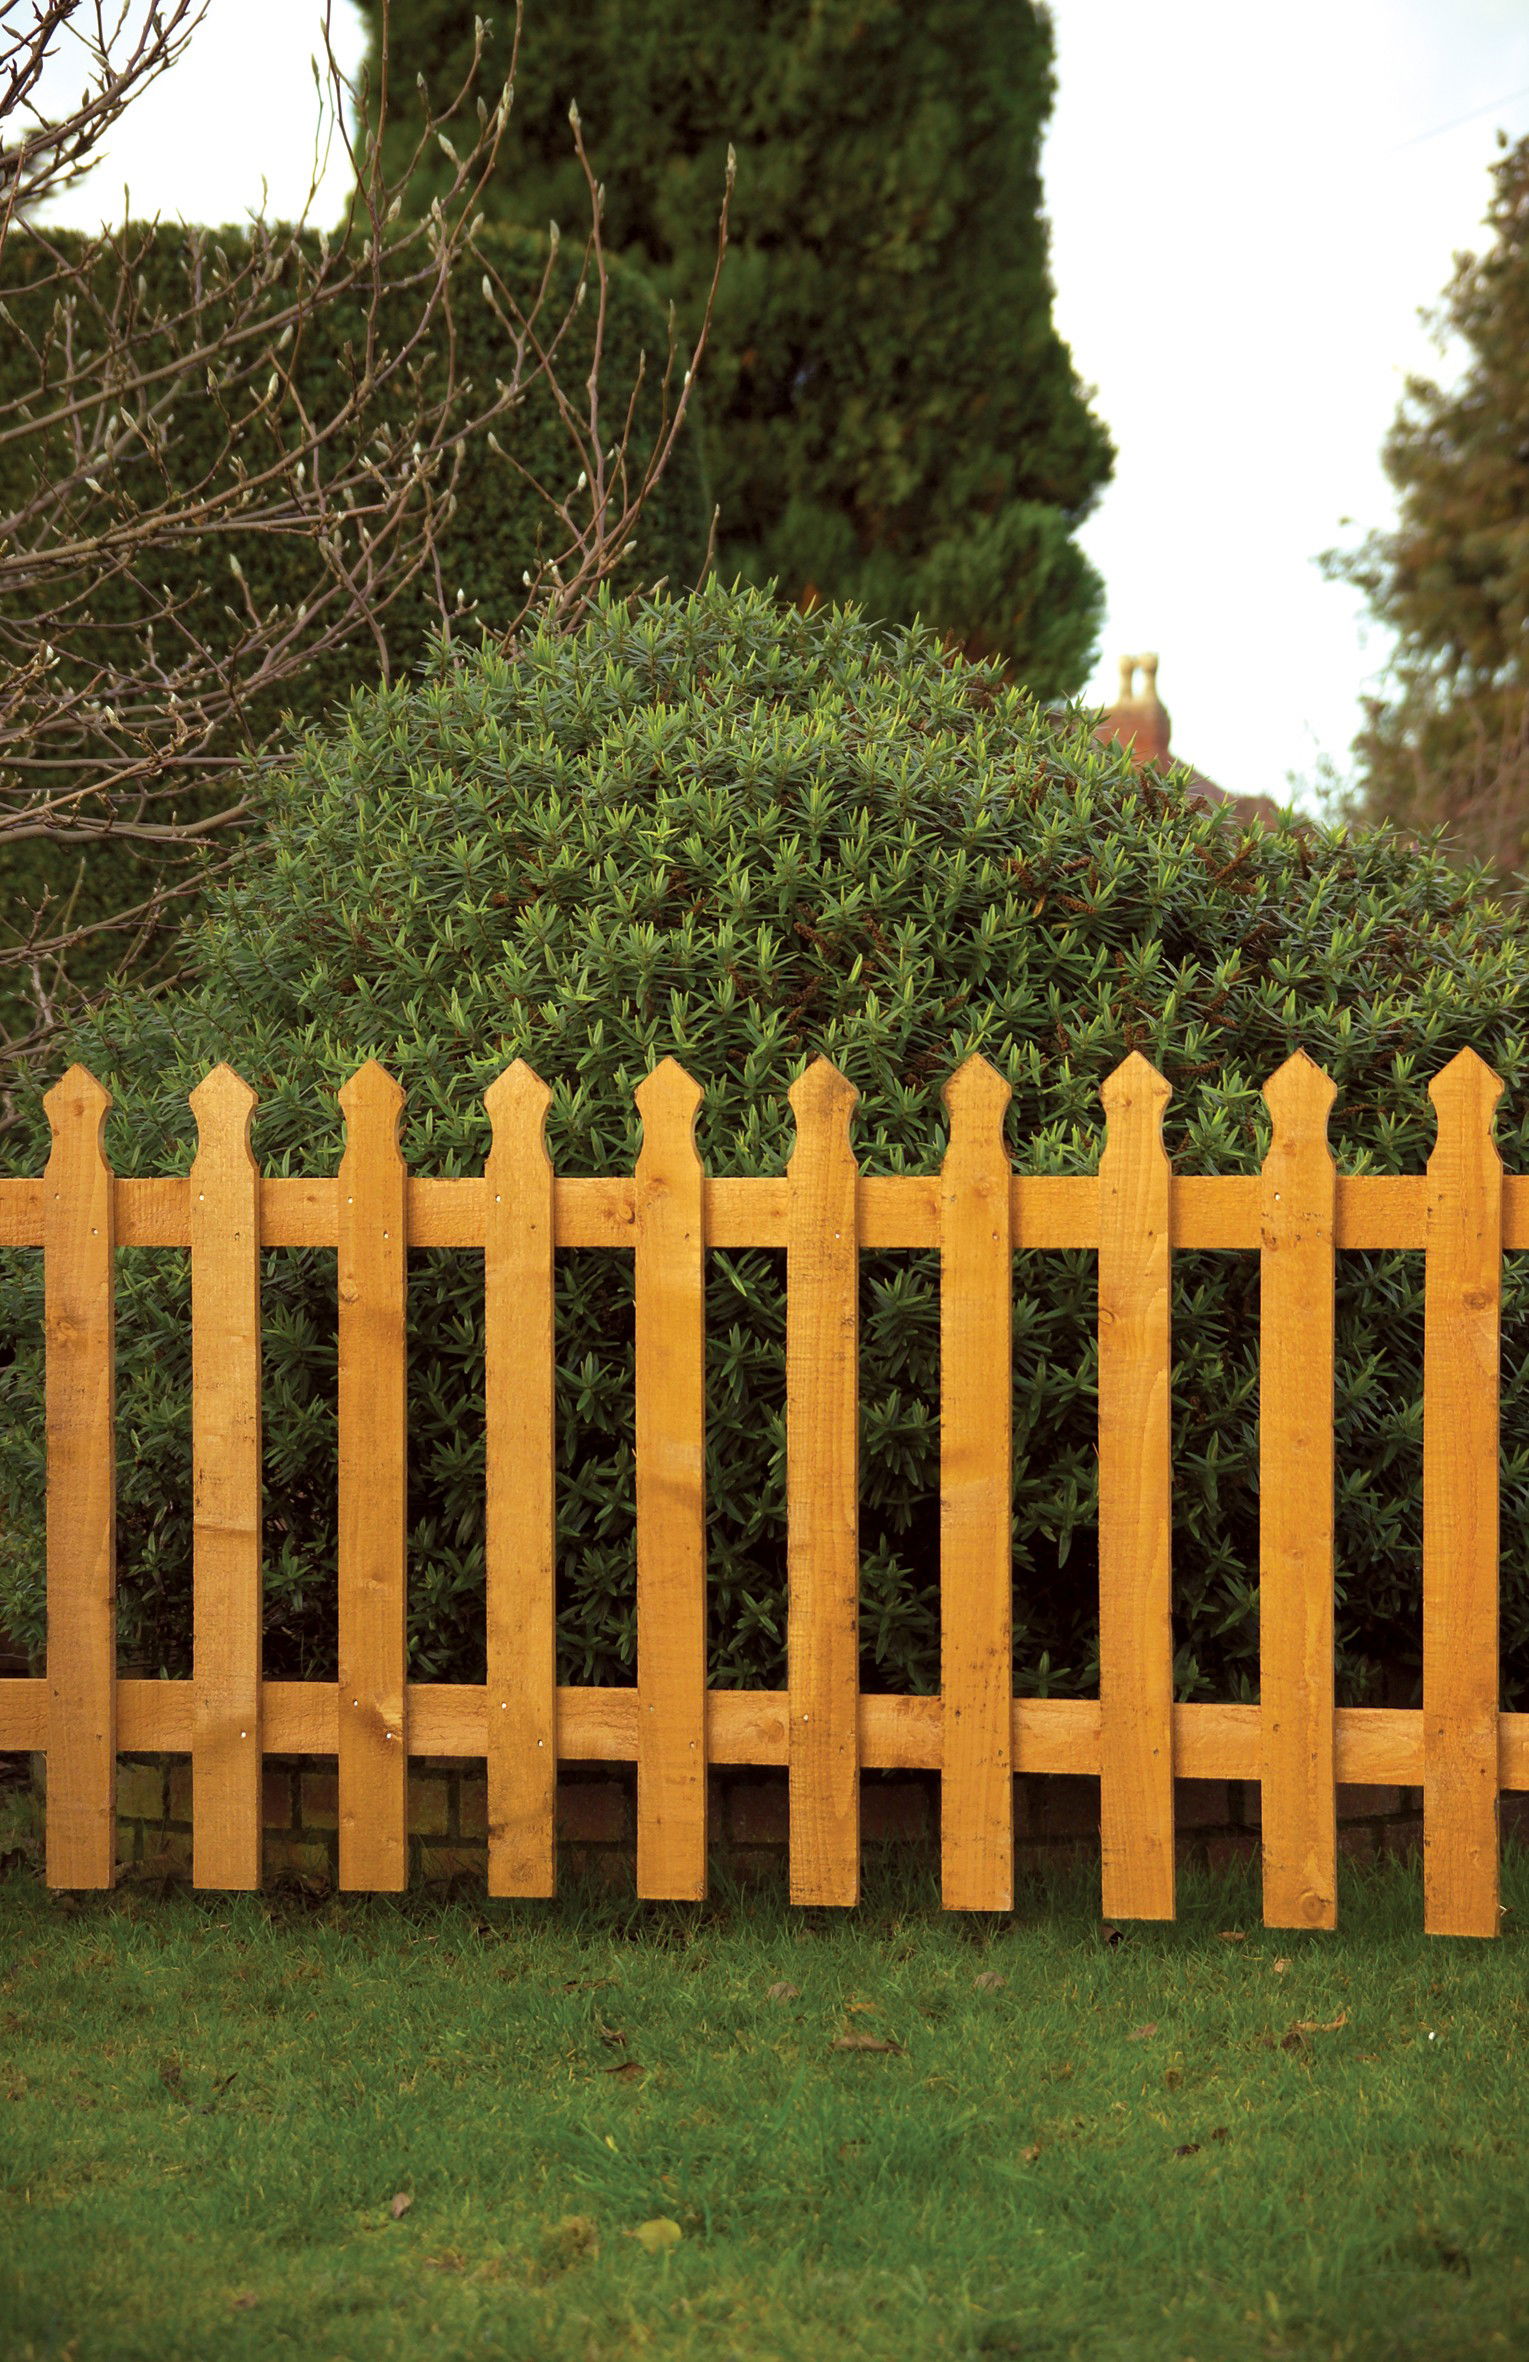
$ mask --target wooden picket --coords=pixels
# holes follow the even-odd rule
[[[942,1897],[947,1909],[1007,1910],[1012,1906],[1014,1850],[1012,1721],[1012,1175],[1002,1133],[1011,1087],[984,1059],[972,1056],[945,1087],[951,1135],[941,1174],[941,1691],[944,1707],[942,1778]]]
[[[773,1763],[789,1773],[792,1898],[843,1906],[858,1897],[861,1771],[921,1767],[941,1776],[943,1896],[951,1909],[1012,1907],[1015,1773],[1090,1773],[1100,1781],[1104,1905],[1113,1917],[1170,1917],[1174,1909],[1176,1776],[1261,1783],[1265,1919],[1274,1926],[1331,1927],[1337,1918],[1336,1784],[1419,1785],[1425,1798],[1425,1924],[1433,1933],[1497,1933],[1499,1792],[1529,1790],[1529,1714],[1501,1713],[1498,1680],[1499,1333],[1502,1253],[1529,1248],[1529,1176],[1504,1176],[1491,1132],[1499,1080],[1468,1050],[1432,1082],[1438,1139],[1425,1176],[1341,1176],[1326,1141],[1334,1085],[1298,1052],[1265,1085],[1273,1138],[1260,1175],[1174,1176],[1162,1139],[1169,1084],[1135,1053],[1103,1085],[1107,1135],[1097,1175],[1014,1175],[1003,1138],[1010,1086],[979,1056],[948,1081],[949,1146],[937,1175],[861,1176],[850,1139],[856,1090],[821,1058],[790,1089],[797,1143],[783,1178],[710,1179],[694,1143],[700,1085],[668,1059],[638,1088],[642,1149],[630,1178],[558,1178],[546,1151],[547,1085],[518,1061],[485,1094],[492,1145],[481,1177],[411,1178],[398,1147],[403,1092],[375,1062],[344,1085],[344,1158],[330,1179],[262,1177],[251,1149],[252,1091],[220,1067],[193,1094],[198,1156],[184,1179],[116,1179],[105,1154],[106,1091],[76,1067],[47,1096],[53,1150],[40,1180],[0,1180],[0,1244],[43,1250],[47,1347],[47,1673],[0,1681],[0,1745],[47,1755],[47,1878],[58,1888],[112,1883],[117,1749],[191,1756],[195,1882],[245,1889],[260,1881],[262,1763],[281,1753],[337,1758],[341,1883],[394,1890],[406,1881],[408,1756],[478,1756],[488,1767],[488,1886],[500,1896],[555,1893],[557,1763],[624,1760],[637,1766],[639,1892],[683,1899],[705,1894],[709,1766]],[[1334,1706],[1334,1309],[1337,1256],[1360,1247],[1425,1252],[1423,1708]],[[1173,1700],[1171,1279],[1176,1248],[1260,1255],[1261,1702],[1187,1705]],[[1099,1698],[1012,1695],[1012,1258],[1019,1248],[1096,1250],[1099,1292]],[[858,1564],[858,1284],[862,1250],[935,1249],[941,1259],[940,1696],[861,1693]],[[787,1253],[787,1686],[784,1692],[708,1691],[705,1462],[705,1254],[750,1245]],[[558,1686],[556,1656],[555,1250],[631,1251],[636,1309],[637,1680],[628,1689]],[[410,1244],[481,1251],[485,1284],[485,1682],[411,1686],[406,1673],[407,1255]],[[119,1679],[115,1662],[114,1254],[117,1244],[191,1250],[194,1651],[190,1681]],[[338,1256],[338,1680],[268,1681],[261,1665],[260,1259],[270,1246],[328,1246]]]
[[[86,1070],[74,1066],[44,1099],[54,1141],[46,1173],[43,1231],[46,1323],[48,1778],[46,1869],[50,1885],[69,1888],[110,1888],[115,1872],[116,1688],[115,1639],[115,1386],[113,1186],[102,1137],[110,1096]]]
[[[1336,1925],[1337,1831],[1334,1698],[1334,1377],[1336,1170],[1327,1142],[1327,1121],[1335,1093],[1331,1080],[1299,1051],[1264,1086],[1274,1132],[1261,1175],[1260,1368],[1260,1572],[1264,1910],[1267,1925],[1329,1927]]]
[[[555,1891],[555,1822],[557,1745],[554,1358],[554,1182],[544,1138],[550,1091],[525,1062],[518,1059],[484,1095],[493,1133],[484,1184],[486,1481],[485,1528],[488,1892],[497,1896],[550,1897]]]
[[[261,1403],[259,1179],[249,1140],[255,1094],[242,1079],[221,1065],[190,1096],[200,1141],[190,1178],[193,1383],[192,1387],[194,1604],[193,1875],[196,1886],[218,1889],[258,1889],[261,1859],[262,1722]]]
[[[854,1904],[859,1885],[858,1314],[857,1176],[849,1128],[858,1092],[827,1059],[819,1057],[789,1092],[798,1135],[788,1170],[787,1297],[787,1460],[790,1893],[797,1903]]]
[[[666,1058],[636,1092],[644,1132],[636,1168],[635,1335],[638,1661],[637,1872],[640,1893],[658,1898],[693,1899],[705,1896],[707,1847],[704,1358],[705,1339],[703,1179],[693,1136],[700,1089],[674,1060]]]
[[[1502,1169],[1490,1127],[1503,1086],[1474,1052],[1465,1049],[1429,1085],[1437,1116],[1437,1142],[1428,1167],[1424,1380],[1423,1564],[1424,1922],[1432,1932],[1480,1936],[1498,1933],[1499,1477],[1499,1334],[1502,1240]]]
[[[407,1883],[406,1585],[406,1176],[397,1138],[404,1093],[375,1060],[364,1066],[339,1094],[346,1121],[346,1146],[339,1173],[338,1238],[339,1878],[345,1888],[401,1891]]]
[[[1171,1488],[1170,1319],[1171,1173],[1160,1135],[1170,1087],[1139,1053],[1133,1053],[1103,1087],[1108,1132],[1100,1162],[1098,1271],[1100,1780],[1104,1910],[1113,1917],[1173,1918],[1175,1901]]]

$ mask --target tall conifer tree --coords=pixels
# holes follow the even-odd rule
[[[1039,694],[1076,692],[1090,667],[1102,588],[1073,536],[1111,470],[1112,451],[1054,327],[1039,161],[1053,90],[1051,25],[1033,0],[584,0],[572,7],[531,0],[525,19],[502,189],[519,220],[579,222],[586,207],[566,117],[575,101],[607,193],[610,244],[642,260],[690,330],[707,286],[728,145],[739,158],[730,247],[706,369],[707,429],[724,575],[775,581],[792,600],[860,600],[874,616],[903,621],[916,612],[973,651],[1001,653]],[[464,69],[473,30],[469,0],[392,0],[389,73],[444,89]],[[495,35],[507,63],[509,14]]]

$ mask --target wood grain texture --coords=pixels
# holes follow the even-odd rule
[[[1341,1784],[1419,1787],[1423,1774],[1423,1717],[1418,1709],[1337,1708],[1335,1767]],[[1254,1704],[1175,1704],[1173,1719],[1176,1775],[1196,1779],[1258,1779],[1262,1762],[1260,1708]],[[1028,1772],[1098,1775],[1098,1701],[1047,1698],[1014,1701],[1012,1742],[1016,1767]],[[860,1758],[864,1769],[942,1769],[942,1706],[935,1698],[862,1693],[859,1703]],[[713,1765],[786,1765],[788,1752],[788,1692],[712,1691],[707,1700],[708,1756]],[[637,1691],[590,1687],[558,1691],[559,1758],[564,1761],[636,1761]],[[486,1755],[487,1692],[479,1685],[410,1684],[407,1693],[410,1756]],[[194,1686],[190,1681],[123,1679],[118,1684],[118,1744],[125,1753],[189,1753],[193,1738]],[[262,1689],[266,1756],[336,1754],[339,1692],[334,1682],[265,1682]],[[44,1677],[0,1677],[0,1747],[41,1753],[48,1742],[48,1686]],[[1529,1712],[1499,1715],[1499,1781],[1503,1791],[1529,1792]]]
[[[1499,1928],[1499,1350],[1502,1238],[1502,1172],[1491,1126],[1503,1085],[1474,1052],[1459,1053],[1429,1087],[1437,1116],[1437,1141],[1428,1166],[1428,1232],[1425,1290],[1423,1505],[1424,1928],[1434,1933],[1495,1937]]]
[[[397,1082],[372,1060],[339,1093],[347,1130],[338,1193],[339,1378],[339,1883],[346,1889],[401,1891],[407,1883],[406,1574],[406,1192],[397,1132],[405,1095]]]
[[[1175,1908],[1173,1665],[1171,1574],[1171,1173],[1160,1134],[1170,1086],[1139,1053],[1132,1053],[1102,1086],[1108,1130],[1099,1173],[1098,1313],[1100,1677],[1100,1757],[1104,1911],[1112,1917],[1172,1919]]]
[[[262,1837],[262,1505],[259,1179],[249,1139],[256,1095],[233,1070],[221,1064],[190,1094],[200,1142],[190,1179],[192,1367],[194,1732],[193,1737],[193,1879],[197,1887],[252,1890],[260,1886]]]
[[[1419,1249],[1426,1244],[1426,1180],[1421,1176],[1339,1175],[1336,1242],[1339,1249]],[[1257,1176],[1181,1176],[1174,1185],[1175,1241],[1179,1248],[1257,1251],[1261,1245],[1260,1190]],[[1014,1227],[1029,1248],[1093,1250],[1098,1245],[1097,1178],[1092,1175],[1016,1177],[1013,1183]],[[931,1248],[939,1243],[938,1176],[862,1176],[857,1195],[862,1247]],[[555,1186],[557,1246],[632,1248],[635,1239],[634,1182],[614,1177],[560,1177]],[[787,1191],[784,1179],[722,1177],[705,1182],[707,1245],[785,1247]],[[262,1234],[267,1247],[335,1246],[337,1231],[337,1185],[333,1177],[268,1177],[262,1181]],[[484,1243],[481,1179],[415,1177],[407,1190],[412,1245],[477,1249]],[[119,1179],[116,1185],[116,1227],[119,1246],[189,1246],[188,1184],[184,1178]],[[40,1246],[43,1228],[41,1180],[0,1178],[0,1245]],[[1529,1248],[1529,1178],[1508,1175],[1504,1182],[1504,1244],[1507,1249]]]
[[[485,1302],[487,1761],[488,1891],[497,1896],[551,1897],[555,1892],[557,1730],[554,1255],[554,1178],[544,1139],[551,1090],[519,1059],[484,1094],[493,1134],[484,1187]]]
[[[945,1086],[950,1133],[941,1176],[941,1348],[940,1352],[941,1518],[940,1603],[943,1760],[941,1803],[942,1895],[947,1909],[1008,1911],[1013,1905],[1014,1848],[1012,1738],[1012,1307],[1011,1170],[1003,1134],[1011,1087],[985,1059],[972,1055]]]
[[[669,1057],[637,1089],[643,1136],[636,1168],[635,1340],[638,1740],[637,1763],[637,1891],[642,1898],[704,1898],[707,1878],[706,1674],[707,1622],[704,1462],[705,1270],[702,1169],[693,1135],[702,1089]]]
[[[46,1878],[56,1888],[110,1888],[115,1880],[116,1684],[115,1377],[113,1179],[105,1157],[103,1131],[110,1095],[85,1068],[74,1065],[44,1099],[53,1141],[44,1181],[47,1496],[46,1500],[48,1743]]]
[[[788,1168],[787,1327],[788,1686],[789,1700],[790,1894],[797,1903],[854,1905],[859,1889],[858,1276],[855,1161],[849,1134],[858,1092],[826,1058],[818,1058],[788,1094],[796,1123],[796,1145]]]
[[[1300,1051],[1272,1076],[1263,1093],[1272,1118],[1272,1140],[1261,1174],[1263,1243],[1260,1274],[1260,1681],[1262,1708],[1262,1836],[1264,1920],[1270,1926],[1332,1928],[1337,1919],[1334,1643],[1334,1296],[1337,1177],[1326,1134],[1336,1086]]]

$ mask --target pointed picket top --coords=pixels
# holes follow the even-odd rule
[[[980,1052],[970,1054],[945,1082],[941,1095],[949,1121],[948,1157],[959,1145],[991,1145],[991,1134],[996,1130],[998,1148],[1006,1155],[1004,1124],[1013,1093],[1010,1083]]]
[[[95,1140],[99,1148],[106,1114],[113,1105],[111,1094],[85,1066],[75,1063],[44,1096],[43,1103],[56,1144],[67,1132],[74,1133],[94,1119],[96,1125]]]
[[[1113,1122],[1118,1116],[1128,1120],[1143,1109],[1152,1109],[1159,1132],[1163,1112],[1172,1096],[1172,1084],[1139,1052],[1133,1051],[1114,1069],[1101,1086],[1100,1095],[1108,1119]]]
[[[238,1073],[225,1063],[218,1063],[189,1094],[189,1104],[197,1122],[200,1154],[215,1140],[231,1133],[248,1150],[250,1122],[259,1096]]]
[[[483,1094],[485,1110],[489,1116],[495,1148],[534,1144],[545,1158],[545,1124],[552,1097],[552,1090],[523,1058],[518,1058],[492,1081]]]
[[[1290,1148],[1319,1139],[1325,1147],[1328,1119],[1337,1095],[1337,1084],[1299,1048],[1268,1079],[1261,1094],[1271,1115],[1275,1143]]]
[[[348,1143],[363,1134],[397,1152],[397,1134],[406,1096],[403,1086],[375,1059],[369,1060],[340,1087],[338,1098],[346,1122]]]
[[[637,1085],[634,1095],[643,1126],[643,1140],[638,1166],[658,1148],[695,1157],[694,1127],[703,1096],[702,1086],[670,1055]]]
[[[1438,1115],[1436,1143],[1430,1161],[1453,1154],[1476,1132],[1486,1134],[1485,1145],[1500,1170],[1501,1160],[1494,1136],[1495,1112],[1505,1090],[1502,1081],[1472,1048],[1464,1048],[1431,1080],[1427,1091]]]
[[[850,1123],[860,1095],[858,1090],[827,1056],[819,1055],[790,1087],[787,1096],[796,1123],[799,1150],[803,1133],[809,1128],[838,1135],[837,1143],[848,1149]]]

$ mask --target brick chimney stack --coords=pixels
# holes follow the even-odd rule
[[[1124,744],[1136,769],[1153,762],[1167,768],[1170,764],[1171,720],[1157,693],[1158,654],[1148,653],[1137,656],[1124,655],[1120,660],[1120,688],[1116,703],[1105,711],[1094,735],[1102,741]],[[1142,675],[1142,688],[1138,694],[1136,679],[1138,672]]]
[[[1120,658],[1120,688],[1116,703],[1104,711],[1094,731],[1096,740],[1124,745],[1135,772],[1152,765],[1166,771],[1173,768],[1170,717],[1157,691],[1158,655],[1148,653]],[[1243,823],[1276,827],[1281,816],[1273,799],[1262,795],[1241,796],[1228,792],[1191,767],[1185,790],[1187,802],[1211,806],[1230,805]]]

